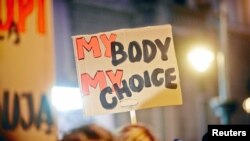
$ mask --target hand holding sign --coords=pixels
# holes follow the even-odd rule
[[[133,110],[153,107],[182,104],[181,91],[180,87],[178,70],[173,43],[171,26],[167,25],[159,26],[134,29],[125,29],[90,35],[83,35],[73,36],[73,41],[77,68],[78,78],[84,98],[85,109],[86,115],[91,115],[107,113],[113,113]]]

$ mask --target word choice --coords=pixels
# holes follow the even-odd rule
[[[228,131],[220,131],[217,129],[212,129],[212,136],[247,136],[247,132],[245,131],[234,131],[231,129]]]
[[[117,83],[113,84],[114,89],[116,93],[115,95],[111,92],[113,92],[111,87],[107,87],[102,90],[100,94],[100,100],[103,108],[108,109],[112,109],[116,107],[119,101],[120,99],[120,101],[126,97],[130,97],[132,96],[132,92],[136,92],[137,93],[141,92],[144,87],[151,87],[153,83],[154,87],[159,87],[165,84],[165,88],[171,89],[175,89],[177,88],[177,84],[172,81],[176,81],[176,75],[174,74],[175,70],[174,68],[169,68],[165,70],[161,68],[157,68],[152,71],[151,76],[148,71],[144,71],[143,76],[136,74],[132,75],[129,79],[129,81],[123,80],[122,81],[122,86],[119,87]],[[107,100],[107,95],[113,95],[112,99],[111,101]]]

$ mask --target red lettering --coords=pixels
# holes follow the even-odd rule
[[[25,32],[25,22],[28,15],[32,12],[34,5],[34,4],[33,0],[20,0],[18,1],[19,9],[19,15],[18,28],[20,32]]]
[[[119,88],[121,85],[121,83],[123,75],[123,70],[116,70],[115,74],[114,75],[113,71],[109,70],[110,71],[106,71],[106,73],[112,84],[113,86],[115,83],[118,84]]]
[[[84,59],[85,57],[84,50],[85,48],[88,52],[93,49],[93,54],[95,58],[101,57],[101,50],[99,44],[98,38],[96,36],[92,36],[89,42],[86,41],[84,37],[78,38],[76,38],[77,53],[78,59],[79,60]]]
[[[7,14],[6,12],[7,16],[5,17],[7,17],[5,21],[0,17],[1,18],[0,21],[0,30],[8,30],[8,29],[13,21],[14,17],[14,12],[13,14],[14,10],[14,0],[6,0]],[[1,10],[0,11],[1,12],[2,12],[2,8],[3,10],[2,5],[0,5]],[[0,16],[2,16],[2,13],[1,14],[0,12]],[[2,3],[1,0],[0,3]]]
[[[18,32],[25,32],[27,26],[26,26],[25,22],[26,22],[28,17],[34,10],[34,0],[4,0],[4,2],[1,2],[1,0],[0,1],[0,9],[1,7],[0,13],[0,30],[8,31],[11,26],[12,22],[15,22],[14,15],[15,9],[15,2],[18,2],[17,11],[18,9],[18,22],[17,24],[18,28]],[[44,34],[46,33],[45,8],[45,0],[38,0],[38,4],[37,18],[37,29],[38,33]],[[3,14],[3,10],[1,9],[6,9],[6,19],[3,19],[3,17],[1,17]]]
[[[81,74],[81,81],[82,87],[82,91],[84,95],[89,95],[89,86],[93,87],[94,88],[98,87],[97,86],[98,83],[99,85],[100,90],[103,90],[107,85],[105,75],[103,71],[97,71],[93,79],[88,73]]]
[[[112,33],[109,38],[108,38],[106,34],[101,34],[100,36],[100,40],[101,38],[102,42],[106,48],[105,55],[107,57],[111,57],[111,42],[115,41],[116,39],[116,34]]]
[[[46,33],[45,22],[45,1],[43,0],[38,0],[38,14],[37,19],[38,17],[37,21],[38,19],[38,26],[37,28],[39,29],[37,29],[39,33],[44,34]]]

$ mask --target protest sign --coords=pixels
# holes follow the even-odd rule
[[[0,132],[1,139],[20,141],[45,141],[55,141],[57,138],[55,122],[54,122],[50,100],[48,95],[54,80],[53,42],[52,31],[52,6],[51,1],[39,0],[0,0],[0,82]]]
[[[124,29],[88,35],[82,35],[72,36],[73,40],[76,64],[79,83],[83,96],[85,111],[86,115],[92,115],[108,113],[114,113],[147,108],[172,105],[178,105],[182,104],[181,92],[178,68],[175,53],[173,42],[172,31],[170,25],[165,25],[161,26],[156,26],[131,29]]]

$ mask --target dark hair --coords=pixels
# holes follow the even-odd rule
[[[110,131],[106,130],[106,129],[95,124],[89,124],[73,130],[68,134],[63,137],[62,141],[81,141],[81,138],[76,136],[77,135],[81,135],[85,137],[87,141],[91,139],[94,140],[99,140],[101,139],[107,141],[114,141],[113,136]]]
[[[208,133],[207,133],[202,137],[202,141],[208,141]]]

